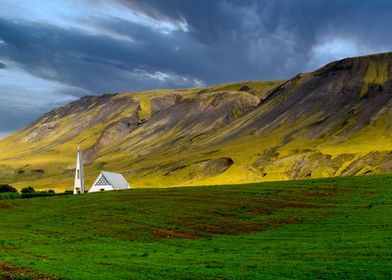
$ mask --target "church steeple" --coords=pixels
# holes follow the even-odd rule
[[[83,157],[82,153],[78,145],[77,161],[76,164],[75,178],[74,185],[74,194],[83,194],[85,190],[84,179]]]

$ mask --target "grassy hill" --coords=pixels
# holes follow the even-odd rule
[[[145,189],[71,196],[0,201],[0,279],[18,275],[22,279],[170,279],[388,279],[392,278],[392,203],[392,175],[375,175],[314,180],[187,188]]]
[[[0,181],[21,187],[32,185],[36,188],[68,189],[72,187],[75,155],[78,144],[85,151],[86,163],[87,185],[91,184],[101,169],[123,173],[134,187],[156,187],[244,183],[266,181],[372,174],[392,172],[392,52],[376,55],[346,59],[331,63],[311,73],[300,74],[287,81],[262,82],[252,81],[222,85],[206,88],[123,93],[99,96],[88,96],[47,113],[27,127],[0,141]]]

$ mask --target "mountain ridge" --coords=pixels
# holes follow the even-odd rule
[[[122,172],[137,187],[232,183],[238,183],[269,180],[282,180],[392,172],[392,53],[379,54],[345,59],[329,63],[313,72],[299,74],[286,81],[257,82],[252,81],[220,85],[204,88],[107,94],[102,96],[87,96],[46,113],[27,127],[0,141],[0,179],[13,182],[18,186],[33,185],[63,189],[69,188],[72,183],[72,171],[76,145],[81,145],[86,153],[88,184],[102,168]],[[44,170],[40,174],[32,170]]]

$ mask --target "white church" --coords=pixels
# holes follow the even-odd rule
[[[130,189],[130,184],[126,180],[122,174],[104,171],[102,171],[97,178],[91,187],[88,192],[95,192],[117,190],[121,190]],[[83,156],[82,152],[78,146],[77,160],[76,165],[74,185],[74,194],[81,194],[85,193],[84,177]]]

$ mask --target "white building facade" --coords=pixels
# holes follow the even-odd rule
[[[126,180],[122,174],[104,171],[102,171],[98,176],[91,188],[90,187],[89,193],[92,192],[108,191],[117,190],[123,190],[130,189],[130,185]]]

